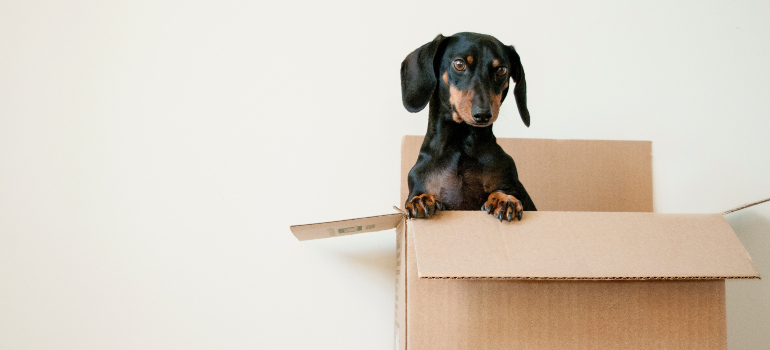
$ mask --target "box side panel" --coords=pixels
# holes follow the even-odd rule
[[[528,213],[522,220],[510,223],[497,221],[480,211],[441,211],[429,219],[412,219],[409,224],[413,229],[419,276],[426,278],[483,278],[604,279],[696,278],[709,279],[736,278],[757,278],[758,274],[747,252],[723,216],[719,214],[667,214],[628,212],[617,213],[540,211]]]
[[[408,350],[445,349],[726,349],[726,333],[724,291],[724,280],[670,281],[526,281],[442,280],[420,279],[408,270]],[[414,263],[409,263],[410,270],[414,270]]]
[[[513,157],[517,165],[520,179],[540,210],[557,211],[605,211],[628,212],[653,212],[651,142],[645,141],[569,140],[523,139],[499,139],[498,142],[505,151]]]
[[[652,176],[651,141],[567,140],[498,138],[498,144],[510,155],[514,158],[520,179],[540,211],[584,211],[649,212],[653,211],[652,192]],[[401,188],[401,206],[405,201],[408,194],[407,174],[417,160],[423,136],[405,136],[402,141]]]
[[[414,240],[413,229],[409,222],[405,221],[407,226],[404,234],[405,242],[404,250],[405,254],[404,268],[405,272],[406,328],[406,342],[409,346],[407,350],[428,346],[423,339],[423,345],[418,345],[412,346],[414,338],[421,339],[425,338],[424,333],[429,333],[433,332],[430,325],[431,312],[429,307],[440,307],[442,303],[436,303],[425,304],[422,300],[428,298],[430,294],[430,289],[440,284],[424,283],[429,281],[434,282],[438,282],[448,290],[451,285],[442,284],[451,281],[443,280],[428,280],[419,278],[416,261],[416,253],[414,247]],[[445,295],[443,303],[452,303],[453,301],[449,299],[450,295]],[[422,329],[416,329],[416,325],[421,325]],[[413,327],[412,321],[416,322]],[[428,310],[428,314],[424,313]]]
[[[405,220],[396,228],[396,235],[397,239],[396,246],[397,268],[396,275],[396,292],[395,305],[394,346],[395,350],[405,350],[406,348],[406,284],[406,224]]]

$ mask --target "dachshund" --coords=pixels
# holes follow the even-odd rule
[[[535,211],[536,207],[519,179],[514,161],[497,143],[492,128],[509,88],[509,78],[516,84],[513,92],[519,113],[525,125],[529,128],[530,118],[526,103],[526,81],[520,58],[513,46],[506,46],[492,36],[465,32],[446,37],[440,34],[432,41],[418,48],[407,56],[401,66],[401,85],[403,106],[410,112],[417,113],[429,105],[429,119],[427,131],[416,163],[408,175],[409,193],[405,208],[410,218],[429,218],[439,210],[482,210],[502,221],[521,220],[524,210]]]

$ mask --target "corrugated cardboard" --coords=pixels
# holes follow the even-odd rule
[[[449,349],[726,349],[724,278],[759,278],[747,253],[720,215],[652,214],[651,146],[650,142],[610,141],[497,139],[499,144],[516,160],[522,182],[541,211],[524,213],[523,221],[501,222],[482,212],[441,212],[432,219],[406,220],[402,213],[338,222],[291,227],[298,239],[314,239],[391,228],[397,230],[396,348],[402,350]],[[407,198],[406,174],[416,160],[423,137],[405,137],[402,146],[402,203]]]
[[[413,229],[419,278],[526,279],[699,279],[756,278],[756,271],[746,251],[723,216],[719,214],[679,214],[576,212],[529,212],[521,221],[514,224],[490,219],[487,213],[479,211],[449,211],[437,213],[436,220],[414,220],[409,223]]]
[[[555,211],[646,212],[653,212],[652,186],[651,141],[560,140],[540,139],[515,139],[497,138],[498,143],[515,161],[520,179],[539,210]],[[401,182],[401,207],[405,202],[408,194],[407,175],[416,162],[423,136],[404,136],[402,143]]]
[[[290,227],[296,238],[301,241],[315,239],[328,238],[368,232],[373,232],[395,228],[403,222],[403,214],[397,213],[391,214],[362,218],[304,225],[297,225]]]

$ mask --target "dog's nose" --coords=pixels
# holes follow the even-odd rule
[[[484,110],[479,110],[481,111],[477,111],[472,115],[475,122],[480,123],[488,123],[492,116],[490,111]]]

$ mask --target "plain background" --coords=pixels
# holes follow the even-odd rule
[[[0,349],[391,349],[393,341],[395,272],[395,234],[390,231],[299,244],[289,231],[291,225],[390,213],[399,202],[399,146],[403,134],[425,134],[427,111],[411,115],[401,106],[399,68],[405,55],[440,34],[470,31],[491,34],[518,49],[526,71],[532,127],[521,124],[512,97],[506,100],[494,129],[497,137],[640,140],[652,140],[656,213],[715,213],[770,196],[770,3],[758,1],[510,2],[288,1],[0,1]],[[727,281],[728,333],[730,349],[760,349],[770,343],[770,280]],[[770,275],[770,203],[727,216],[763,275]]]

